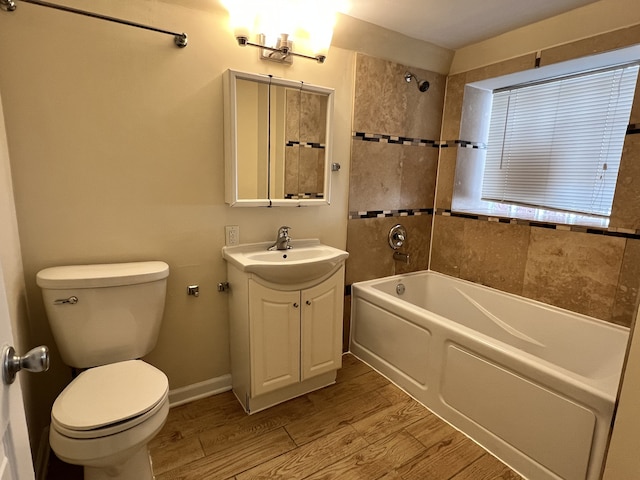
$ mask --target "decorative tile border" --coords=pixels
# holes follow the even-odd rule
[[[298,146],[306,148],[312,148],[323,149],[325,148],[325,144],[314,142],[289,141],[287,141],[286,146],[289,147]]]
[[[511,218],[486,216],[467,213],[456,212],[446,209],[435,209],[435,215],[447,216],[500,223],[522,225],[534,227],[568,231],[633,239],[640,239],[640,230],[636,230],[620,228],[601,229],[590,227],[562,224],[557,224]]]
[[[359,132],[353,132],[352,137],[353,139],[378,143],[383,143],[418,146],[428,146],[436,148],[445,148],[454,147],[480,149],[487,149],[486,143],[480,142],[474,142],[460,139],[454,140],[435,140],[405,137],[382,134]],[[640,134],[640,124],[628,124],[626,135],[636,134]],[[288,142],[287,146],[291,143],[296,142]]]
[[[483,149],[487,149],[487,144],[480,142],[474,142],[462,140],[448,140],[440,143],[440,148],[456,147],[455,146],[462,148]]]
[[[297,194],[286,194],[284,195],[284,199],[323,199],[325,194],[321,193],[299,193]]]
[[[438,142],[434,140],[405,137],[382,134],[378,134],[361,132],[353,132],[353,139],[378,143],[383,143],[418,146],[428,146],[438,148],[439,146]]]
[[[425,139],[371,133],[359,132],[353,132],[352,138],[358,140],[372,142],[416,146],[424,146],[436,148],[442,148],[455,147],[481,149],[486,149],[486,144],[479,142],[474,142],[463,140],[448,140],[444,141]]]
[[[424,209],[411,209],[389,210],[360,211],[349,212],[348,219],[384,218],[389,217],[421,216],[422,215],[431,215],[435,212],[433,208],[426,208]]]

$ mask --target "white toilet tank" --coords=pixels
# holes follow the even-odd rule
[[[143,357],[155,347],[164,310],[167,278],[169,274],[169,265],[160,261],[126,263],[66,266],[47,268],[37,273],[37,283],[42,290],[46,312],[58,348],[65,364],[78,368],[85,368]]]

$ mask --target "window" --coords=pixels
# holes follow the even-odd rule
[[[608,227],[620,161],[636,85],[640,62],[640,45],[468,84],[465,88],[459,139],[463,141],[457,150],[452,212],[522,219],[561,224]]]
[[[482,199],[536,206],[573,212],[606,216],[610,215],[622,150],[635,90],[638,66],[634,65],[517,87],[494,92],[482,188]]]

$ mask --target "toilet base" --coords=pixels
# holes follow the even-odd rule
[[[145,444],[124,463],[119,465],[102,468],[86,466],[84,468],[84,480],[154,480],[151,458],[147,447]]]

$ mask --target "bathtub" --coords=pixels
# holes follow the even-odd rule
[[[426,271],[357,283],[352,286],[352,304],[350,349],[353,354],[373,367],[436,414],[474,440],[523,476],[530,479],[596,480],[600,477],[629,333],[628,329],[528,299],[430,271]]]

